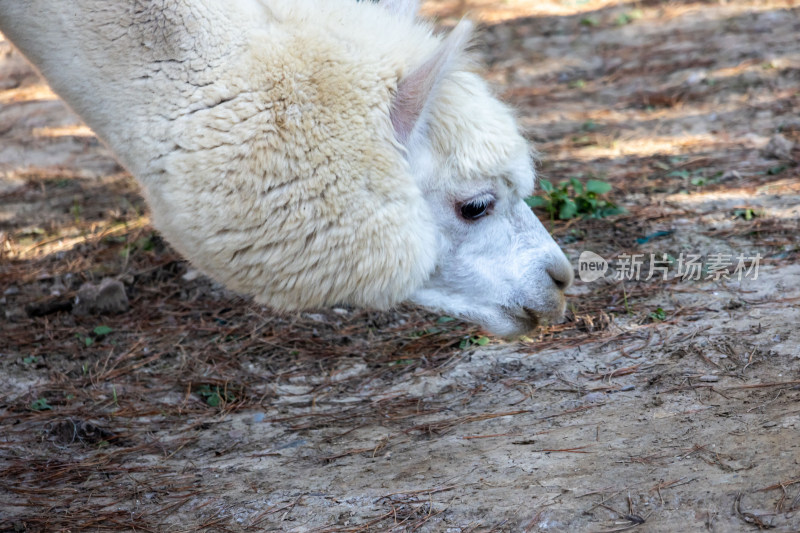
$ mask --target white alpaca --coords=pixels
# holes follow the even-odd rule
[[[572,267],[522,199],[533,190],[534,176],[528,149],[508,108],[491,96],[484,81],[469,70],[464,52],[471,26],[464,21],[444,39],[432,35],[430,26],[415,20],[416,0],[384,0],[379,4],[349,0],[0,0],[0,30],[34,63],[55,90],[111,148],[141,184],[152,211],[155,226],[198,268],[231,288],[277,308],[287,310],[344,303],[385,307],[407,299],[478,323],[500,335],[528,332],[541,318],[557,319],[564,311],[563,289],[572,282]]]

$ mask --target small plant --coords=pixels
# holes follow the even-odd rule
[[[113,332],[113,330],[110,326],[100,325],[102,326],[98,326],[93,329],[93,333],[98,337],[103,336],[105,336]]]
[[[674,170],[668,173],[667,176],[681,178],[686,183],[687,187],[689,184],[696,187],[701,187],[718,182],[723,173],[718,171],[714,173],[712,168],[703,167],[689,171],[685,169]]]
[[[459,344],[459,349],[464,349],[468,348],[472,346],[485,346],[490,343],[490,339],[485,336],[471,336],[462,340]]]
[[[595,131],[600,128],[600,125],[594,121],[590,119],[581,124],[581,130],[587,132],[591,132]]]
[[[750,221],[760,216],[761,214],[760,212],[755,210],[751,208],[741,208],[739,209],[735,209],[733,213],[734,218],[741,218],[747,221]]]
[[[660,322],[664,321],[666,318],[666,313],[663,308],[659,307],[657,309],[649,314],[650,319],[655,322],[657,321]]]
[[[539,180],[544,196],[532,196],[525,200],[529,206],[542,208],[550,214],[551,219],[557,219],[565,220],[581,216],[595,218],[602,218],[623,213],[625,210],[601,196],[611,191],[612,187],[609,183],[589,178],[585,185],[575,178],[571,178],[568,182],[563,182],[557,187],[547,180],[543,179]]]
[[[635,20],[642,18],[643,13],[640,9],[635,9],[629,12],[620,14],[615,20],[614,23],[618,26],[623,26],[631,23]]]
[[[91,334],[85,336],[78,333],[75,334],[75,337],[87,347],[89,347],[93,345],[95,341],[100,339],[108,335],[113,332],[113,328],[108,326],[102,325],[94,328]]]
[[[224,402],[227,403],[235,401],[236,399],[235,395],[230,391],[215,385],[213,386],[207,384],[203,384],[198,387],[195,392],[202,398],[205,400],[206,404],[212,407],[217,407]]]
[[[37,411],[52,410],[52,406],[48,402],[47,398],[42,397],[32,402],[30,406],[31,409]]]
[[[156,246],[155,233],[150,233],[149,235],[141,238],[136,241],[134,245],[138,249],[146,252],[153,251]]]
[[[75,224],[79,224],[81,222],[82,214],[82,207],[77,197],[74,198],[72,207],[70,209],[70,213],[72,216]]]
[[[151,252],[156,250],[158,238],[155,233],[151,233],[148,235],[140,238],[133,242],[129,242],[120,250],[119,254],[127,261],[129,257],[137,252]]]
[[[777,175],[781,173],[787,169],[789,167],[786,165],[780,165],[771,167],[767,170],[767,174],[770,175]]]

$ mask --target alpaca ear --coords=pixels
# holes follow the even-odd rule
[[[401,143],[407,146],[413,138],[414,133],[424,128],[426,117],[426,113],[435,97],[438,86],[457,60],[458,56],[466,46],[472,33],[472,23],[463,19],[441,43],[431,57],[415,70],[411,72],[399,81],[396,94],[392,106],[390,115],[392,124],[397,138]]]
[[[381,0],[380,6],[401,17],[406,18],[413,19],[419,11],[419,0]]]

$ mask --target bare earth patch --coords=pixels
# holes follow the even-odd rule
[[[517,108],[523,128],[542,154],[541,175],[554,182],[574,176],[601,179],[615,185],[610,197],[628,212],[611,218],[545,222],[573,260],[587,249],[618,262],[627,254],[760,254],[758,280],[613,280],[575,284],[567,320],[514,343],[487,338],[471,326],[406,307],[387,313],[343,308],[282,317],[225,290],[196,273],[154,233],[135,183],[5,41],[0,40],[0,404],[0,531],[665,531],[800,530],[800,271],[798,256],[800,206],[800,10],[793,1],[669,2],[430,0],[422,10],[449,26],[467,11],[486,24],[477,48],[499,93]],[[129,302],[122,313],[84,314],[73,303],[84,282],[121,281]]]

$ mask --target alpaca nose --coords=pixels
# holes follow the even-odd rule
[[[551,261],[546,270],[549,275],[558,289],[565,292],[572,284],[574,279],[574,275],[572,266],[562,252],[559,250],[558,256]]]

